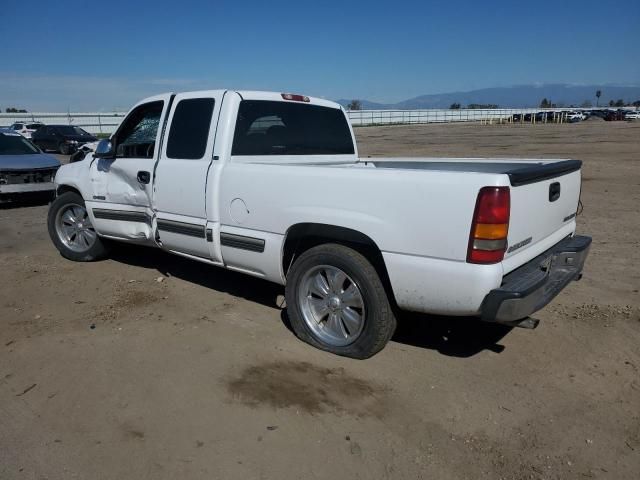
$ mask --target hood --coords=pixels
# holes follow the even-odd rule
[[[24,170],[46,168],[55,168],[61,165],[58,159],[48,154],[29,154],[25,155],[0,155],[0,171],[13,170]]]

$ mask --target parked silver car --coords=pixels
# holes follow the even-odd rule
[[[9,129],[0,129],[0,203],[14,200],[28,194],[38,193],[43,194],[53,194],[55,189],[54,180],[57,171],[61,164],[54,156],[44,153],[29,140]]]

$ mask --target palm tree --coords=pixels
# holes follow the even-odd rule
[[[596,92],[597,102],[597,106],[599,106],[599,98],[600,98],[602,93],[601,90],[597,90]]]

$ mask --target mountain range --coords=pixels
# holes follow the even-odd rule
[[[591,102],[594,107],[597,102],[596,91],[600,90],[602,94],[598,102],[600,106],[608,105],[609,101],[621,99],[627,102],[640,101],[640,86],[579,85],[563,84],[543,84],[539,85],[522,85],[507,87],[488,88],[469,91],[422,95],[396,103],[388,104],[373,102],[366,100],[360,100],[362,109],[419,109],[448,108],[454,103],[459,103],[463,109],[470,104],[495,104],[501,107],[514,107],[518,108],[533,107],[538,107],[544,98],[559,106],[579,106],[585,102]],[[338,103],[347,106],[352,100],[340,99]]]

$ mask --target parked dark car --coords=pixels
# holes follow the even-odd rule
[[[626,117],[628,110],[623,108],[620,108],[615,111],[616,115],[616,120],[618,120],[622,121],[626,119]]]
[[[560,116],[554,111],[545,111],[544,114],[546,117],[546,122],[554,122],[554,120],[556,121],[559,119],[556,117]]]
[[[597,117],[605,119],[607,111],[603,110],[591,110],[589,113],[590,116]]]
[[[84,144],[97,141],[97,138],[79,127],[68,125],[45,125],[32,134],[32,139],[35,144],[44,151],[53,150],[65,155],[71,154]]]
[[[54,177],[60,165],[59,161],[51,155],[44,153],[30,141],[11,129],[0,129],[0,203],[16,200],[28,195],[38,194],[52,196],[55,190]]]
[[[603,112],[603,116],[604,120],[609,121],[617,121],[624,120],[624,113],[620,110],[606,110]]]
[[[608,109],[604,110],[592,110],[589,115],[602,118],[607,121],[614,121],[623,120],[625,115],[624,111],[621,109],[617,110]]]
[[[535,121],[538,122],[542,123],[546,121],[547,122],[553,122],[554,120],[554,113],[556,112],[550,111],[543,111],[541,112],[537,112],[535,115]]]

